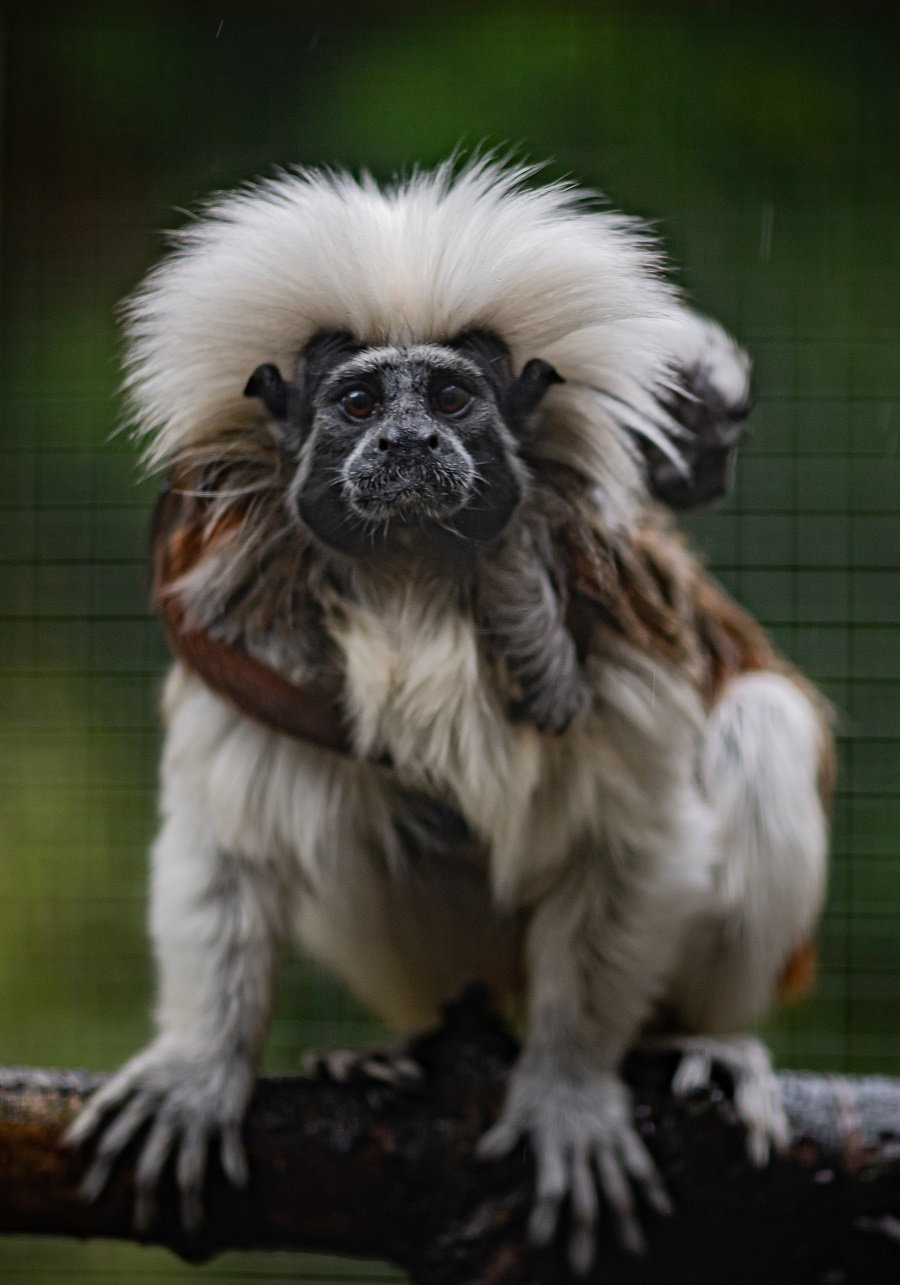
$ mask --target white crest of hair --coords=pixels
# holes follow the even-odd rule
[[[660,341],[671,353],[673,364],[686,370],[698,370],[703,373],[711,385],[730,409],[745,406],[750,393],[750,360],[748,355],[720,325],[710,318],[682,309],[677,315],[658,319],[654,324]],[[668,385],[678,389],[678,380],[669,378]]]
[[[135,426],[148,440],[146,460],[157,467],[203,439],[261,423],[266,412],[241,394],[251,371],[262,362],[275,362],[287,376],[308,338],[322,329],[346,329],[365,344],[412,343],[445,339],[468,328],[490,328],[509,345],[517,368],[534,356],[550,361],[568,383],[550,391],[534,449],[581,468],[602,489],[613,512],[626,516],[642,485],[634,453],[604,393],[632,410],[651,436],[678,430],[665,422],[653,394],[664,382],[683,310],[673,287],[660,278],[660,254],[640,223],[592,204],[570,184],[528,185],[535,169],[480,157],[457,169],[454,160],[381,188],[369,177],[302,169],[213,200],[202,218],[175,236],[175,251],[150,274],[127,308],[128,388]]]

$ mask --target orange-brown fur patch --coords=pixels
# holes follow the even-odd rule
[[[209,632],[188,625],[182,605],[171,587],[226,538],[240,524],[241,512],[234,508],[212,525],[207,522],[207,504],[193,492],[197,477],[187,473],[173,478],[158,500],[152,528],[153,551],[154,605],[164,626],[170,649],[188,668],[200,676],[211,689],[231,700],[239,709],[265,725],[320,746],[347,754],[352,753],[352,744],[339,701],[333,693],[297,686],[251,655],[212,637]]]
[[[815,978],[817,966],[817,949],[814,940],[808,940],[796,949],[785,964],[776,984],[776,998],[782,1002],[789,1002],[801,999],[809,992]]]

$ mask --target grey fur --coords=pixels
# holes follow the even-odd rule
[[[513,715],[546,731],[559,733],[588,714],[592,704],[592,692],[578,658],[575,643],[564,619],[566,588],[562,566],[536,492],[528,505],[528,514],[520,513],[499,547],[481,561],[477,587],[479,618],[489,646],[502,658],[509,676],[518,692],[512,709]]]

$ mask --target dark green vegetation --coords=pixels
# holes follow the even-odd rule
[[[518,143],[526,154],[604,190],[615,204],[653,220],[697,305],[729,324],[755,354],[759,401],[731,500],[692,524],[718,575],[770,628],[780,646],[823,686],[838,710],[841,756],[830,904],[821,938],[823,969],[814,997],[770,1026],[778,1061],[789,1066],[900,1073],[900,575],[900,78],[896,75],[900,20],[841,8],[694,4],[339,6],[340,16],[300,1],[289,5],[6,5],[0,23],[3,51],[0,407],[0,1062],[111,1068],[141,1044],[148,1032],[150,970],[143,932],[146,845],[153,831],[158,691],[166,653],[146,606],[143,529],[154,486],[135,484],[135,450],[116,427],[117,341],[113,308],[161,251],[160,229],[177,226],[206,192],[295,161],[369,165],[378,176],[442,157],[458,142]],[[332,983],[292,960],[270,1046],[269,1069],[292,1069],[301,1047],[365,1041],[378,1029]],[[68,1267],[83,1280],[178,1277],[186,1270],[156,1251],[0,1242],[0,1277],[56,1282]],[[339,1265],[231,1258],[200,1273],[237,1280],[336,1279]]]

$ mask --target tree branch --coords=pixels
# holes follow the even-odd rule
[[[232,1190],[214,1161],[207,1186],[207,1217],[200,1233],[189,1236],[181,1229],[172,1175],[164,1178],[158,1223],[150,1239],[195,1262],[227,1249],[302,1249],[379,1257],[405,1268],[418,1285],[540,1285],[570,1280],[559,1245],[539,1252],[525,1247],[524,1229],[531,1196],[532,1166],[525,1147],[502,1163],[483,1164],[473,1157],[473,1146],[496,1112],[517,1046],[474,992],[449,1009],[442,1029],[419,1040],[413,1052],[425,1071],[420,1088],[400,1089],[360,1074],[344,1085],[303,1079],[260,1080],[245,1125],[252,1180],[243,1193]],[[674,1055],[642,1052],[629,1059],[626,1076],[634,1087],[638,1121],[678,1208],[667,1221],[644,1211],[651,1251],[644,1259],[629,1258],[604,1237],[594,1278],[608,1285],[879,1285],[900,1280],[900,1080],[784,1074],[779,1076],[794,1135],[789,1153],[760,1172],[746,1162],[743,1132],[727,1099],[727,1085],[679,1103],[669,1095]],[[85,1159],[58,1149],[60,1133],[101,1078],[78,1072],[0,1071],[0,1231],[136,1239],[131,1223],[133,1145],[100,1201],[87,1207],[76,1194]]]

